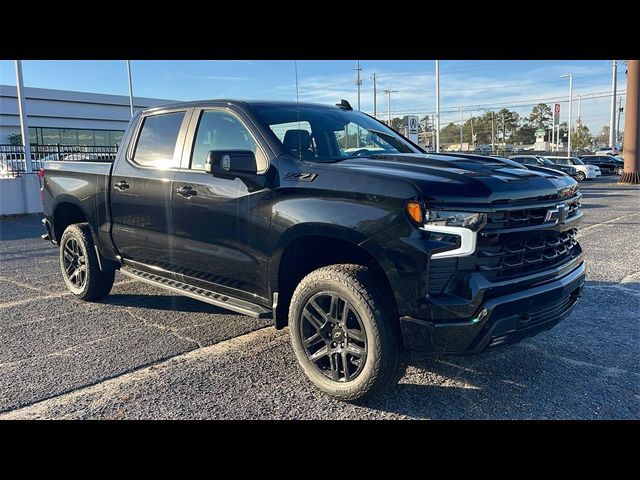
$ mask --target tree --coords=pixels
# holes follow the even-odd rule
[[[397,131],[398,132],[403,133],[404,129],[403,119],[400,117],[393,117],[391,120],[391,128]]]
[[[22,138],[21,134],[10,134],[9,136],[8,134],[8,138],[10,145],[22,145]]]
[[[588,127],[578,120],[577,125],[574,131],[571,136],[572,149],[579,150],[584,150],[591,146],[593,138],[589,131]]]
[[[460,130],[458,125],[451,122],[443,128],[440,132],[440,140],[441,144],[452,144],[454,143],[459,144],[459,140],[460,138],[459,134]]]
[[[510,132],[509,138],[510,136],[511,138],[519,120],[519,116],[516,112],[503,108],[496,115],[496,119],[501,133],[500,137],[502,142],[506,142],[507,138],[507,132]]]
[[[527,144],[531,144],[535,143],[535,137],[536,128],[530,124],[526,123],[519,127],[515,132],[512,138],[513,143]]]
[[[610,128],[609,126],[603,126],[601,133],[596,137],[596,141],[601,144],[607,145],[609,144]]]
[[[552,110],[550,106],[544,103],[541,103],[533,107],[532,111],[527,118],[527,122],[532,125],[536,129],[550,129],[552,122]]]

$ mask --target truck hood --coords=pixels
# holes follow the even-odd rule
[[[565,198],[577,191],[577,183],[570,177],[558,171],[536,167],[536,171],[520,168],[490,157],[480,157],[476,159],[428,154],[377,154],[370,156],[344,160],[331,165],[338,169],[354,170],[364,174],[397,178],[412,183],[418,190],[424,199],[431,203],[488,204],[504,204],[525,203]]]

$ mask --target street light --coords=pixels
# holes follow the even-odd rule
[[[569,95],[568,102],[569,100],[568,117],[568,134],[567,153],[567,157],[571,157],[571,137],[572,115],[572,88],[573,74],[566,74],[559,77],[562,78],[569,78]]]
[[[395,90],[386,89],[379,91],[382,93],[386,94],[388,97],[388,125],[391,129],[391,93],[396,93],[399,91]]]

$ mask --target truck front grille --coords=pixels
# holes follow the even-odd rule
[[[479,270],[485,273],[488,278],[505,279],[537,272],[563,264],[580,254],[581,250],[576,239],[577,230],[575,228],[564,232],[544,232],[529,236],[525,239],[514,241],[507,241],[493,245],[479,245],[477,253]]]
[[[548,207],[539,208],[512,210],[504,210],[487,214],[487,224],[484,229],[486,231],[508,229],[541,225],[547,221],[546,216],[548,211]],[[579,201],[575,200],[567,204],[567,220],[571,219],[577,215],[580,207]]]

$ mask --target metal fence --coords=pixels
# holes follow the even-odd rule
[[[48,161],[63,161],[67,160],[80,161],[90,161],[113,162],[117,152],[118,146],[91,146],[63,145],[58,144],[54,145],[30,145],[32,170],[35,174]],[[23,175],[28,172],[24,149],[23,145],[7,145],[0,144],[0,178],[11,178]]]

